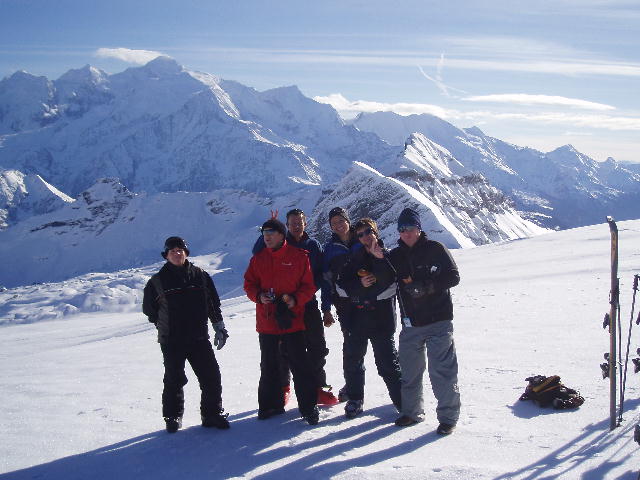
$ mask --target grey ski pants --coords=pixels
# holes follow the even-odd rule
[[[403,327],[399,337],[399,358],[402,374],[402,414],[419,421],[424,420],[423,375],[428,363],[428,372],[433,392],[437,401],[436,415],[440,423],[456,424],[459,417],[460,407],[460,397],[457,380],[458,366],[453,334],[453,326],[452,321],[440,321],[429,325],[414,327]]]

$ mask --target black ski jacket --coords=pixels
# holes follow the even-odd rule
[[[378,333],[393,333],[396,327],[395,314],[396,277],[394,269],[387,256],[388,252],[384,249],[385,257],[381,259],[374,257],[364,248],[360,248],[351,254],[339,273],[336,281],[337,285],[347,293],[351,303],[351,312],[348,325],[342,326],[350,331],[363,331],[371,334]],[[376,282],[369,287],[364,287],[358,274],[358,270],[365,270],[376,276]],[[383,243],[380,239],[379,244],[383,247]]]
[[[401,316],[410,318],[412,326],[422,326],[440,321],[453,319],[453,306],[449,289],[459,284],[460,278],[456,264],[447,248],[439,242],[427,239],[423,231],[416,244],[410,248],[402,240],[398,241],[399,246],[393,249],[390,254],[391,261],[397,273],[400,296]],[[406,284],[403,280],[410,277],[414,282]]]
[[[219,296],[210,275],[187,260],[184,266],[178,267],[168,262],[147,283],[144,290],[143,305],[143,313],[148,316],[150,322],[156,325],[158,332],[158,342],[162,344],[173,343],[185,343],[209,338],[207,319],[210,319],[212,324],[222,320]]]

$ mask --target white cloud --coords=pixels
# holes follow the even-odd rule
[[[523,105],[540,105],[563,106],[594,110],[615,110],[615,107],[609,105],[587,101],[579,99],[570,98],[559,96],[520,94],[491,94],[493,95],[474,96],[466,97],[461,100],[473,102],[503,103]]]
[[[640,118],[636,117],[631,117],[587,114],[571,114],[555,112],[546,112],[533,114],[511,113],[479,112],[474,112],[474,115],[489,115],[491,118],[499,120],[516,120],[545,125],[550,124],[565,125],[573,128],[580,127],[609,130],[614,131],[640,131]]]
[[[387,103],[368,101],[363,100],[351,101],[347,99],[341,94],[332,94],[327,96],[318,96],[314,97],[315,101],[333,106],[340,114],[344,118],[350,118],[355,116],[361,112],[371,113],[376,112],[392,112],[406,116],[414,114],[430,114],[444,118],[452,118],[456,113],[435,105],[427,104],[403,103]]]
[[[602,114],[581,114],[561,112],[538,112],[526,113],[496,112],[488,110],[476,111],[465,111],[453,109],[446,109],[432,104],[400,103],[386,103],[360,100],[356,101],[350,101],[340,94],[332,94],[324,97],[318,96],[313,99],[319,102],[332,105],[343,118],[352,118],[361,112],[369,113],[378,112],[393,112],[400,115],[406,116],[414,114],[431,114],[449,121],[466,121],[478,124],[488,121],[518,121],[542,125],[552,124],[574,129],[580,127],[614,131],[640,131],[640,117],[614,116]]]
[[[104,58],[115,58],[124,62],[142,65],[160,56],[166,56],[160,52],[145,50],[139,50],[124,48],[100,48],[93,54],[97,57]]]
[[[515,47],[503,51],[479,52],[460,51],[455,53],[456,58],[446,57],[446,68],[451,69],[478,71],[492,71],[525,72],[568,76],[581,75],[597,75],[631,77],[640,77],[640,63],[614,61],[595,59],[587,53],[570,55],[571,49],[550,59],[548,52],[544,55],[535,53],[533,44],[528,51],[518,53]],[[207,48],[189,50],[225,57],[242,56],[244,61],[259,63],[296,64],[315,64],[388,67],[413,67],[418,65],[441,68],[441,58],[412,50],[338,50],[292,49],[238,48]]]
[[[565,61],[561,60],[551,61],[531,61],[491,60],[480,60],[460,59],[448,61],[448,67],[473,70],[502,71],[507,71],[540,73],[562,75],[599,75],[622,76],[636,77],[640,76],[640,64],[625,63],[617,62],[599,62],[595,61],[587,62],[576,61],[568,59]]]

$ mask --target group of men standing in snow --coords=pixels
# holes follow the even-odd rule
[[[457,383],[457,361],[453,335],[453,307],[449,289],[459,284],[459,272],[446,246],[425,237],[418,213],[406,207],[398,218],[399,245],[391,251],[385,249],[374,220],[362,217],[353,226],[345,209],[337,207],[330,210],[328,218],[333,237],[323,247],[306,233],[306,216],[300,209],[287,212],[286,225],[277,219],[277,212],[263,224],[244,278],[244,288],[249,299],[256,303],[256,324],[261,354],[258,393],[258,419],[263,420],[284,413],[289,396],[291,375],[301,417],[312,426],[319,422],[318,404],[331,405],[346,401],[345,416],[352,419],[363,412],[365,376],[364,360],[369,342],[372,347],[378,373],[385,383],[392,403],[400,414],[394,423],[401,428],[424,421],[423,374],[427,369],[437,404],[438,434],[445,435],[452,432],[459,418],[460,400]],[[189,361],[200,383],[202,426],[224,429],[230,426],[222,405],[220,371],[209,339],[207,321],[211,321],[215,332],[214,347],[223,348],[228,336],[222,317],[219,297],[210,276],[187,260],[189,250],[183,238],[171,237],[166,240],[162,255],[168,262],[148,281],[144,292],[143,311],[157,327],[165,368],[162,402],[167,431],[174,432],[180,428],[184,409],[185,362]],[[335,323],[333,305],[343,336],[342,360],[345,384],[336,398],[327,384],[325,369],[327,350],[323,328]],[[396,298],[399,303],[402,327],[398,351],[395,344],[396,320]],[[315,296],[318,289],[321,293],[320,307]]]

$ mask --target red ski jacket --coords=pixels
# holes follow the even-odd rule
[[[253,256],[244,275],[244,289],[249,299],[256,302],[256,329],[258,333],[271,334],[282,334],[305,330],[304,317],[305,305],[315,295],[316,289],[311,269],[307,251],[291,246],[285,241],[282,247],[275,251],[265,248]],[[261,304],[259,297],[261,292],[270,292],[271,288],[276,297],[288,294],[295,297],[296,303],[292,310],[295,315],[293,319],[291,328],[284,330],[278,326],[275,314],[276,310],[275,304]]]

